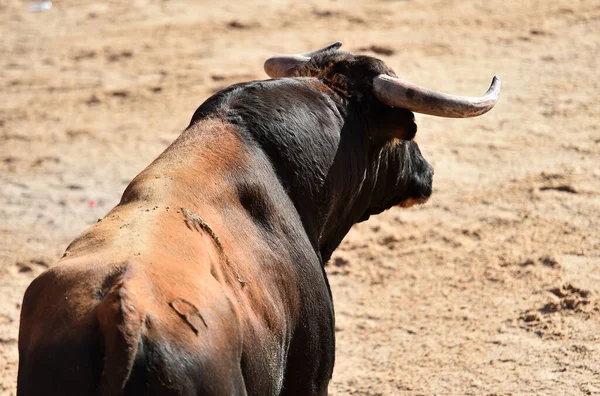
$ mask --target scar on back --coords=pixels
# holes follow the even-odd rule
[[[184,220],[186,225],[190,230],[194,231],[203,231],[207,233],[214,241],[218,248],[223,252],[223,248],[219,239],[217,236],[207,223],[203,220],[201,216],[185,208],[180,208],[185,218]]]
[[[201,327],[208,328],[208,325],[196,306],[192,303],[182,298],[177,298],[170,302],[169,301],[169,306],[177,313],[179,317],[183,319],[190,327],[196,335],[198,335]]]
[[[184,221],[187,227],[192,231],[203,231],[207,233],[213,240],[215,244],[223,256],[227,264],[231,267],[231,263],[228,256],[225,252],[222,244],[218,237],[214,232],[210,226],[203,220],[201,216],[193,212],[188,209],[182,207],[181,211],[184,216]],[[238,276],[236,275],[237,280],[243,289],[247,284],[247,282],[243,280]]]

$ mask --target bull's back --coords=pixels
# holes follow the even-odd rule
[[[129,185],[119,205],[100,222],[84,233],[69,246],[64,259],[33,282],[24,297],[19,342],[20,362],[18,384],[18,395],[147,394],[243,394],[248,393],[264,395],[279,394],[282,389],[292,334],[297,326],[300,305],[297,272],[314,274],[314,278],[322,280],[319,264],[290,202],[288,211],[268,217],[272,195],[278,191],[277,202],[287,199],[284,191],[264,186],[254,181],[244,188],[223,182],[222,167],[241,172],[239,140],[232,131],[220,128],[219,139],[211,139],[197,150],[188,143],[198,138],[191,129]],[[306,255],[311,254],[311,267],[296,271],[295,267]],[[290,253],[279,246],[278,239],[295,241]],[[277,182],[275,175],[267,179],[253,175],[252,180]],[[320,298],[314,298],[306,306],[321,306]],[[308,356],[299,341],[298,353]],[[223,145],[223,135],[229,136],[229,144]],[[315,283],[304,280],[309,289]]]

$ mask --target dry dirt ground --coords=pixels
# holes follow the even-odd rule
[[[168,145],[187,124],[196,107],[213,92],[235,82],[266,78],[261,64],[271,54],[311,50],[339,39],[347,50],[378,55],[406,79],[451,93],[474,95],[482,93],[493,74],[501,75],[504,85],[500,102],[490,114],[472,120],[451,120],[417,115],[419,146],[436,171],[434,196],[428,204],[407,210],[394,209],[353,228],[327,268],[336,306],[337,360],[330,391],[331,395],[456,394],[600,394],[600,96],[600,2],[594,0],[464,1],[454,0],[258,2],[108,1],[98,2],[56,1],[51,12],[31,13],[28,1],[0,0],[0,394],[14,395],[18,362],[17,343],[20,303],[25,288],[34,277],[56,261],[70,240],[116,205],[126,184]]]

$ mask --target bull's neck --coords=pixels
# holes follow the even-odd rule
[[[293,111],[286,117],[282,117],[278,123],[269,124],[272,128],[262,135],[256,136],[262,129],[252,125],[244,126],[250,145],[256,148],[256,152],[264,155],[276,174],[277,180],[291,201],[315,250],[326,262],[353,224],[364,214],[359,208],[368,205],[360,193],[365,183],[365,170],[368,165],[368,156],[366,149],[368,142],[354,121],[349,122],[339,118],[339,114],[321,108],[301,123],[289,123],[296,116]]]

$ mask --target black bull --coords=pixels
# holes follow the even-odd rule
[[[396,205],[405,207],[426,201],[431,194],[433,171],[412,139],[417,131],[412,112],[382,104],[373,96],[371,82],[376,75],[393,73],[380,61],[371,57],[329,51],[314,57],[304,76],[238,84],[218,92],[197,109],[187,130],[128,186],[119,204],[102,220],[71,243],[59,263],[35,279],[26,292],[23,303],[19,339],[18,395],[326,395],[334,364],[335,337],[333,304],[324,266],[353,224]]]

